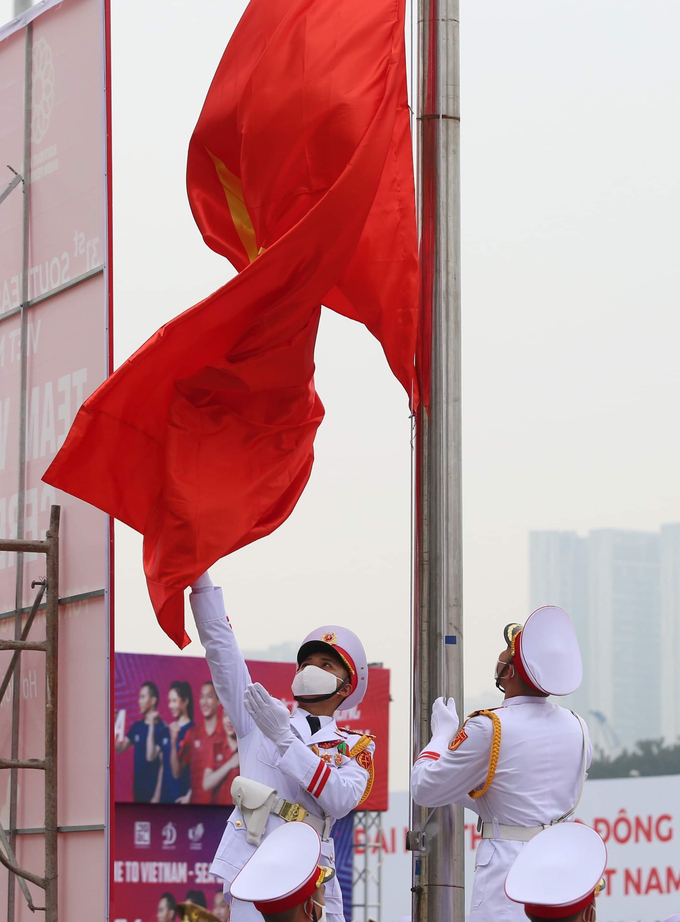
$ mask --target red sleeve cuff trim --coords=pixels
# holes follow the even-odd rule
[[[315,773],[312,778],[310,783],[307,789],[311,793],[319,780],[322,774],[324,768],[327,767],[325,762],[323,760],[319,760],[319,764]]]
[[[428,751],[423,751],[418,758],[418,761],[422,759],[428,759],[434,761],[440,760],[440,754],[436,752]]]
[[[312,794],[317,798],[320,796],[331,774],[331,769],[329,765],[325,765],[325,771],[316,789]]]

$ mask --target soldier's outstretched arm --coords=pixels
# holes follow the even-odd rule
[[[244,707],[244,693],[251,680],[247,667],[226,614],[221,587],[214,587],[207,572],[192,585],[190,602],[201,642],[205,651],[216,693],[232,723],[238,737],[243,738],[253,729],[254,723]]]
[[[413,766],[411,776],[411,791],[416,804],[428,807],[437,807],[453,803],[471,806],[470,792],[482,789],[488,775],[493,737],[493,724],[486,717],[474,717],[468,721],[460,732],[449,739],[439,736],[433,737],[421,753]]]

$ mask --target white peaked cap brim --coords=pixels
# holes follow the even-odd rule
[[[296,892],[307,882],[318,867],[321,853],[321,839],[313,828],[303,823],[285,823],[267,836],[233,881],[230,889],[233,897],[243,901],[264,902],[282,899]]]
[[[591,827],[575,822],[564,822],[545,829],[527,843],[520,852],[506,877],[505,891],[510,900],[518,903],[554,907],[567,907],[584,899],[594,891],[606,868],[607,854],[603,840]]]
[[[527,620],[522,630],[520,643],[522,663],[531,682],[540,690],[550,695],[564,696],[572,693],[580,686],[582,679],[582,662],[577,637],[572,623],[567,613],[560,608],[553,606],[545,606],[532,613]]]

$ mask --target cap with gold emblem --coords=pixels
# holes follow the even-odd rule
[[[582,662],[577,637],[571,620],[564,610],[555,606],[545,606],[533,612],[523,626],[515,623],[507,625],[504,631],[504,637],[513,654],[513,662],[519,675],[530,687],[549,695],[565,696],[572,693],[580,686],[582,678]]]
[[[182,922],[219,922],[218,917],[203,907],[190,901],[185,901],[176,905],[176,914]]]
[[[603,840],[591,827],[575,822],[563,822],[547,828],[526,843],[508,872],[505,883],[505,893],[511,901],[524,904],[526,913],[542,919],[558,919],[567,917],[587,908],[604,885],[602,878],[606,865],[607,853]]]
[[[282,912],[304,903],[322,885],[334,877],[335,871],[331,868],[320,865],[321,839],[313,828],[303,823],[290,823],[277,827],[261,844],[233,881],[230,889],[233,899],[252,902],[259,912],[273,913]]]
[[[303,641],[297,655],[298,666],[312,653],[330,649],[335,655],[341,659],[349,671],[351,693],[342,704],[343,709],[348,709],[356,706],[361,702],[365,695],[368,683],[368,671],[367,658],[362,644],[358,636],[348,629],[334,625],[326,625],[313,630]]]

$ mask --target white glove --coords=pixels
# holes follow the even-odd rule
[[[195,592],[209,589],[214,587],[208,570],[206,571],[194,581],[191,586],[192,591]]]
[[[272,697],[260,683],[255,683],[247,686],[245,691],[244,704],[246,710],[262,733],[275,743],[282,755],[286,751],[295,738],[290,725],[290,713],[287,707],[278,699]]]
[[[442,742],[446,747],[456,735],[458,731],[460,721],[458,717],[454,698],[449,698],[447,702],[443,697],[439,697],[435,701],[432,708],[431,727],[432,738]]]

